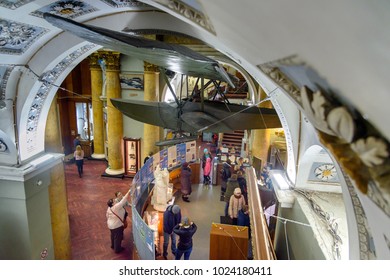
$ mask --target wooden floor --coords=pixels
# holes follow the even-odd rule
[[[124,194],[129,189],[132,182],[132,178],[126,178],[122,179],[114,178],[102,177],[107,166],[107,161],[89,160],[86,159],[84,163],[84,173],[82,178],[79,178],[76,165],[69,163],[65,164],[65,171],[68,201],[68,208],[70,224],[72,255],[72,260],[125,260],[132,259],[134,247],[132,241],[131,209],[128,209],[130,219],[128,219],[129,225],[125,232],[125,238],[121,245],[126,249],[117,255],[110,247],[110,233],[106,223],[106,216],[107,204],[108,199],[113,198],[116,191],[120,191]],[[220,221],[220,215],[223,215],[225,202],[219,202],[220,186],[209,187],[205,188],[201,185],[193,185],[193,193],[190,198],[191,203],[186,203],[182,201],[179,194],[176,203],[182,207],[182,214],[191,217],[198,225],[198,231],[194,237],[194,244],[196,244],[190,259],[208,259],[209,251],[209,232],[212,223]],[[174,259],[169,251],[168,259]],[[210,148],[206,143],[201,146]],[[161,255],[158,259],[162,259]]]
[[[113,198],[116,191],[121,191],[124,195],[130,187],[132,180],[131,178],[120,179],[116,178],[109,178],[101,176],[106,168],[106,161],[89,160],[85,159],[83,177],[79,178],[75,164],[65,164],[65,171],[68,201],[68,208],[70,224],[72,255],[72,260],[122,260],[131,259],[133,254],[133,245],[131,240],[131,219],[128,219],[130,225],[125,230],[125,238],[121,244],[126,249],[117,255],[111,248],[110,232],[107,227],[106,218],[107,203],[108,199]],[[131,217],[131,209],[128,209],[129,215]]]

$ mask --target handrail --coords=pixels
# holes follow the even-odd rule
[[[253,251],[253,258],[256,260],[275,260],[276,256],[269,233],[261,201],[260,196],[259,190],[257,184],[257,178],[253,167],[246,167],[245,172],[247,181],[248,199],[249,212],[250,218],[251,228],[251,232]]]

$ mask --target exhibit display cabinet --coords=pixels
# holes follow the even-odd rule
[[[141,167],[141,143],[140,138],[135,139],[133,138],[129,138],[125,137],[124,140],[124,163],[125,175],[130,177],[134,177]]]

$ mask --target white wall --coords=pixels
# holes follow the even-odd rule
[[[124,115],[123,116],[123,136],[131,138],[143,138],[143,132],[144,124],[138,121],[132,119]],[[126,72],[141,73],[143,74],[144,70],[144,62],[136,58],[125,55],[121,55],[121,72],[124,73]],[[123,88],[121,94],[123,99],[138,100],[144,100],[144,91],[136,90],[124,90]]]

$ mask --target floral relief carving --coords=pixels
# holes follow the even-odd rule
[[[321,143],[331,152],[345,172],[353,181],[355,186],[367,196],[390,217],[390,143],[370,122],[363,118],[359,112],[352,107],[342,103],[326,81],[311,67],[297,56],[293,55],[279,60],[258,65],[259,69],[283,89],[288,95],[304,112],[317,131]]]
[[[41,36],[48,31],[40,27],[30,25],[0,18],[0,53],[13,54],[20,54],[27,50],[27,49]]]
[[[351,145],[352,149],[358,154],[360,158],[366,166],[371,167],[382,164],[389,155],[386,143],[381,139],[373,137],[369,137],[365,139],[360,139]]]
[[[200,26],[205,29],[211,33],[216,34],[214,29],[210,22],[210,21],[206,15],[186,3],[179,0],[157,0],[157,2],[165,6],[174,12],[179,14],[185,17]]]
[[[14,10],[30,2],[35,1],[33,0],[1,0],[0,2],[0,6],[3,7],[8,8]]]
[[[103,0],[101,1],[113,7],[118,7],[116,8],[123,7],[148,7],[148,5],[144,3],[136,1],[137,0]]]
[[[301,102],[300,89],[285,75],[280,71],[278,67],[270,63],[271,64],[267,64],[259,66],[262,71],[271,77],[273,81],[274,81],[284,89],[292,97],[299,103]],[[290,63],[290,61],[287,62]]]
[[[88,3],[81,1],[69,0],[67,1],[57,1],[32,12],[31,15],[39,17],[43,17],[43,13],[47,12],[71,18],[74,18],[86,14],[99,10]]]
[[[320,91],[314,93],[310,91],[307,87],[303,87],[301,90],[302,105],[306,113],[306,115],[311,121],[316,128],[330,135],[336,136],[335,134],[329,127],[327,122],[325,118],[325,106],[326,102],[325,98]]]
[[[328,123],[330,128],[336,135],[340,135],[343,139],[350,143],[352,140],[356,130],[355,124],[352,117],[349,113],[345,107],[340,107],[333,109],[329,114],[327,120],[328,118]]]
[[[367,195],[369,186],[373,183],[378,186],[379,192],[369,192],[369,194],[381,195],[382,199],[371,197],[374,202],[381,201],[379,205],[389,216],[390,192],[390,175],[389,144],[387,140],[381,136],[379,132],[370,125],[367,121],[362,118],[358,112],[351,112],[349,109],[320,90],[313,92],[307,87],[303,86],[301,90],[302,102],[302,106],[306,115],[311,121],[318,131],[319,137],[322,144],[328,148],[336,158],[359,189],[359,190]]]

